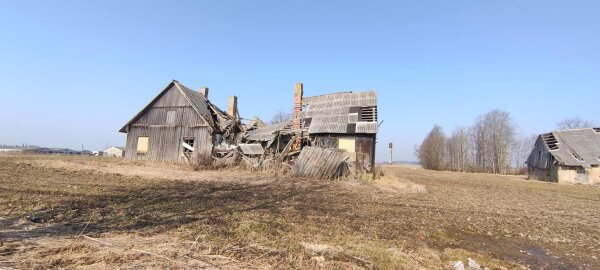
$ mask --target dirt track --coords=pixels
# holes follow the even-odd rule
[[[600,245],[600,189],[596,187],[561,185],[529,181],[516,177],[427,171],[414,167],[384,167],[385,177],[372,183],[282,179],[242,172],[194,172],[182,166],[130,162],[98,158],[12,157],[0,156],[0,256],[0,266],[20,268],[76,267],[99,268],[130,267],[153,268],[219,267],[224,269],[271,268],[334,268],[349,269],[373,266],[382,269],[446,269],[452,261],[473,258],[483,266],[493,269],[521,268],[544,269],[598,269]],[[26,221],[26,216],[35,217],[37,222]]]

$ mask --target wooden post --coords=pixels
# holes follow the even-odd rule
[[[393,163],[393,143],[391,142],[389,143],[390,157],[390,165],[394,164]]]

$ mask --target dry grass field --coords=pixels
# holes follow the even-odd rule
[[[428,171],[412,166],[383,167],[384,177],[370,182],[291,179],[241,171],[219,171],[195,172],[184,166],[92,157],[0,156],[0,269],[46,269],[50,268],[125,269],[335,269],[451,269],[451,262],[472,258],[485,269],[600,269],[600,189],[596,187],[552,184],[525,180],[524,177]]]

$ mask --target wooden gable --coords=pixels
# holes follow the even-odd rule
[[[199,126],[210,126],[206,120],[198,111],[191,102],[189,97],[177,86],[175,82],[172,82],[143,109],[126,124],[119,132],[127,132],[128,127],[132,125],[141,126],[158,126],[162,125],[171,126],[186,126],[190,127]]]

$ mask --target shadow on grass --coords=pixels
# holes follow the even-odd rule
[[[0,189],[0,193],[10,194],[17,202],[24,199],[43,202],[44,206],[25,209],[26,213],[15,213],[4,218],[0,223],[4,229],[0,231],[0,237],[4,242],[28,239],[45,236],[76,236],[85,228],[86,232],[159,232],[177,228],[191,223],[230,226],[228,217],[233,214],[242,214],[250,212],[276,216],[287,203],[295,197],[303,197],[310,193],[317,193],[327,185],[314,181],[303,181],[301,186],[291,180],[280,180],[265,184],[249,184],[155,180],[146,181],[140,178],[91,172],[76,174],[77,179],[63,180],[65,172],[27,166],[27,172],[23,172],[29,182],[26,189],[12,182]],[[78,186],[77,191],[60,189],[49,191],[48,185],[61,186],[68,186],[73,184]],[[34,216],[39,223],[28,222],[24,220],[26,216]],[[11,168],[19,170],[18,166]],[[102,185],[97,184],[102,180]]]

